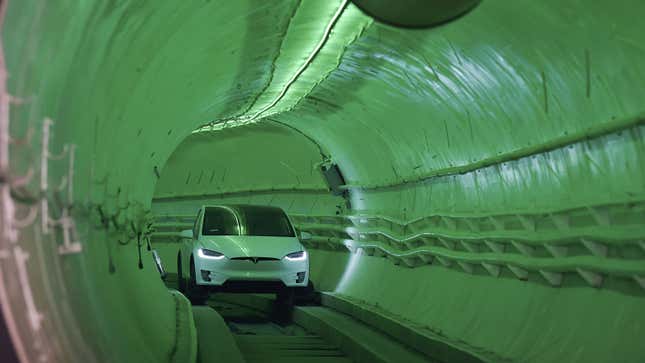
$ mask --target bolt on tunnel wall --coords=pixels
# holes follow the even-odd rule
[[[312,280],[318,290],[372,310],[490,362],[642,362],[645,351],[639,339],[645,330],[645,132],[642,95],[645,78],[642,2],[514,1],[485,0],[459,19],[428,29],[403,29],[380,23],[348,1],[137,2],[3,0],[0,69],[0,308],[19,361],[195,362],[198,334],[190,304],[181,294],[166,289],[152,260],[152,249],[157,250],[165,267],[172,273],[178,227],[204,203],[268,204],[284,208],[298,230],[311,233],[313,239],[303,242],[310,254]],[[332,195],[318,168],[325,163],[336,163],[344,178],[343,195]]]

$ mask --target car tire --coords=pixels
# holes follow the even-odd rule
[[[316,291],[313,282],[309,279],[308,286],[304,287],[295,288],[294,304],[299,305],[320,305],[321,301],[320,293]]]
[[[205,287],[197,285],[196,280],[196,273],[194,261],[193,257],[191,255],[190,264],[190,275],[187,288],[187,296],[193,305],[204,305],[208,299],[209,295],[208,291]]]
[[[276,299],[274,304],[274,308],[273,312],[274,316],[274,320],[280,325],[286,326],[291,323],[292,319],[295,292],[293,288],[284,287],[276,292]]]
[[[177,281],[178,291],[179,291],[184,294],[186,293],[186,282],[183,276],[182,262],[181,259],[181,253],[178,253],[177,258]]]
[[[282,304],[288,307],[292,306],[293,304],[294,297],[295,293],[294,288],[286,287],[284,287],[278,291],[276,297],[277,303]]]

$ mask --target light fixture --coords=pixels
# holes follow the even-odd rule
[[[225,258],[224,254],[214,251],[207,249],[200,248],[198,251],[198,255],[200,258],[209,259],[213,259],[217,260]]]
[[[307,253],[304,251],[297,251],[299,252],[294,252],[286,255],[285,258],[286,259],[290,261],[301,261],[306,259],[307,257]]]

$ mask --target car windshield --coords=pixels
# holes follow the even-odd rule
[[[269,236],[294,237],[295,235],[290,223],[286,215],[281,209],[273,207],[245,206],[240,206],[236,208],[242,217],[244,227],[244,234],[254,236]]]
[[[226,207],[207,207],[205,210],[203,226],[202,231],[202,235],[240,235],[240,230],[237,216],[233,212],[232,210]]]

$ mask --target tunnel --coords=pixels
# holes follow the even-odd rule
[[[1,4],[0,95],[0,339],[2,362],[200,362],[263,361],[262,336],[237,336],[215,308],[197,307],[161,277],[177,275],[177,232],[192,224],[200,205],[241,204],[278,206],[286,212],[297,230],[312,235],[304,244],[310,257],[310,275],[318,301],[313,306],[294,306],[295,323],[313,331],[342,355],[310,361],[411,362],[413,356],[433,362],[645,362],[645,353],[645,59],[645,3],[638,0],[597,1],[559,0],[476,1],[294,0],[79,1],[3,0]],[[237,293],[226,302],[235,308],[261,310],[272,304],[270,296]],[[239,355],[246,348],[261,352],[253,359]],[[296,355],[272,361],[308,362]]]

